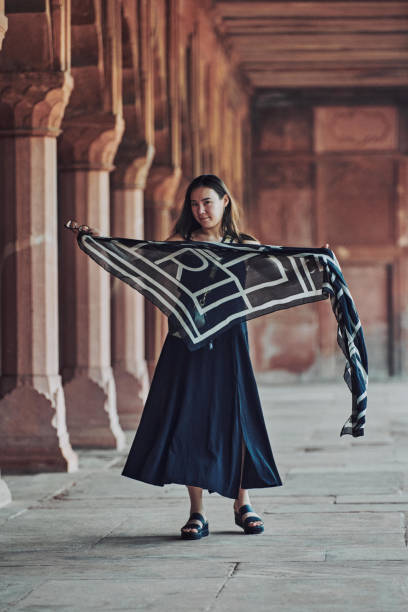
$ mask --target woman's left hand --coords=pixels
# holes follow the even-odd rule
[[[321,248],[330,249],[330,245],[327,241]]]

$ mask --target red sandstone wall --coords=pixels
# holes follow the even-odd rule
[[[255,233],[263,243],[320,247],[327,240],[337,255],[357,306],[365,333],[369,355],[370,375],[375,378],[406,371],[406,297],[402,288],[406,280],[406,226],[407,210],[404,181],[403,132],[402,111],[397,104],[359,104],[358,100],[342,105],[322,100],[299,104],[293,103],[284,106],[260,105],[254,109],[253,136],[254,149],[253,166],[254,183],[251,224]],[[254,364],[258,373],[268,373],[267,378],[280,381],[295,377],[315,379],[337,376],[344,362],[335,340],[335,320],[328,301],[273,314],[251,322]]]

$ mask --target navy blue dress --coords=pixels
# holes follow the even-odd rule
[[[240,485],[242,448],[242,436],[246,447],[241,486],[245,489],[280,486],[282,482],[275,464],[263,416],[261,404],[250,358],[246,321],[239,321],[201,348],[191,352],[182,339],[168,332],[153,377],[141,420],[121,475],[156,485],[171,483],[197,486],[233,499],[237,499]]]

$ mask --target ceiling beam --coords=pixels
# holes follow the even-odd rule
[[[408,0],[398,2],[388,1],[326,1],[314,0],[299,2],[269,0],[251,2],[235,0],[214,1],[214,12],[217,25],[226,43],[240,59],[238,63],[242,71],[255,88],[263,87],[378,86],[406,86],[408,71]]]
[[[304,34],[293,33],[289,34],[265,35],[264,34],[252,35],[241,34],[239,35],[231,35],[228,37],[237,48],[240,51],[244,52],[258,48],[266,53],[275,50],[307,50],[316,49],[322,52],[329,50],[371,49],[375,50],[384,49],[397,50],[395,49],[408,50],[408,38],[406,34],[383,33],[375,34],[366,34],[334,33],[330,34],[322,33],[312,35]]]
[[[352,18],[362,17],[366,18],[408,16],[408,3],[403,1],[398,2],[388,1],[373,1],[361,2],[357,1],[347,2],[315,1],[291,2],[274,1],[262,2],[247,2],[229,1],[222,0],[215,3],[217,12],[223,17],[294,17],[344,17],[348,16]]]
[[[230,34],[260,34],[298,33],[344,33],[344,32],[355,33],[408,32],[408,17],[404,16],[404,19],[394,17],[390,18],[386,17],[378,18],[363,19],[345,18],[341,17],[332,19],[315,17],[309,18],[304,17],[282,18],[277,19],[268,17],[260,18],[247,17],[243,18],[225,18],[224,21],[225,30]]]
[[[255,88],[272,88],[283,87],[287,88],[312,87],[361,87],[408,86],[408,69],[404,67],[396,67],[384,69],[368,70],[363,67],[342,67],[337,69],[320,67],[316,69],[295,69],[256,71],[251,71],[251,80]]]

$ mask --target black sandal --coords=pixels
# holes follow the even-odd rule
[[[237,513],[234,509],[235,520],[235,524],[239,526],[244,529],[244,534],[256,534],[264,532],[264,524],[260,517],[256,514],[251,516],[246,517],[244,521],[242,519],[242,515],[249,512],[254,512],[252,508],[249,504],[247,504],[240,507]],[[263,525],[249,525],[250,522],[255,522],[257,521],[261,521]]]
[[[197,512],[193,512],[190,516],[187,522],[181,529],[181,537],[184,539],[189,539],[196,540],[209,535],[208,521],[205,521],[203,516]],[[188,532],[182,530],[187,527],[197,529],[197,532],[190,531]],[[192,519],[198,519],[202,524],[201,526],[193,521]]]

